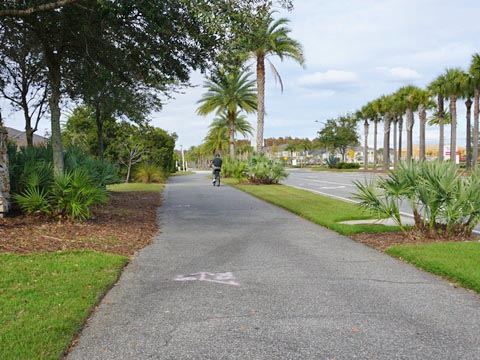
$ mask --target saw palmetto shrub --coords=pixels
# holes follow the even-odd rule
[[[370,210],[378,216],[391,218],[400,226],[403,231],[408,232],[402,222],[400,214],[400,203],[407,203],[413,211],[414,221],[413,231],[432,238],[447,238],[452,236],[469,237],[475,227],[480,221],[480,175],[478,171],[470,175],[466,175],[459,172],[455,164],[435,162],[402,162],[397,169],[385,177],[381,177],[374,181],[362,183],[358,181],[355,182],[358,192],[354,197],[362,207]]]

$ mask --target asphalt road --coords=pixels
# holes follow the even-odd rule
[[[380,173],[355,172],[314,171],[309,169],[288,169],[289,177],[281,183],[283,183],[287,185],[310,190],[321,194],[346,200],[352,201],[352,194],[356,193],[356,188],[352,182],[356,180],[362,182],[369,181],[381,175]],[[408,211],[407,206],[404,210]]]
[[[358,181],[362,182],[374,180],[376,178],[383,175],[382,173],[364,172],[347,172],[313,171],[309,169],[289,169],[289,177],[281,183],[283,184],[310,191],[339,199],[353,202],[352,195],[356,192],[356,188],[353,182]],[[401,214],[413,219],[413,213],[410,206],[404,202],[400,207]],[[480,235],[480,224],[474,230],[474,234]]]
[[[213,188],[204,174],[171,178],[164,192],[164,201],[158,216],[161,230],[152,245],[142,250],[127,267],[118,284],[106,296],[83,332],[69,359],[337,359],[480,359],[480,299],[476,294],[451,286],[448,282],[309,222],[230,187]]]

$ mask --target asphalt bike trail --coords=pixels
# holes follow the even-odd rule
[[[107,295],[84,329],[69,359],[334,359],[480,359],[480,297],[472,292],[452,286],[449,282],[310,222],[228,186],[213,187],[205,174],[171,177],[163,193],[164,201],[158,213],[160,230],[153,243],[135,256],[122,275],[120,281]]]

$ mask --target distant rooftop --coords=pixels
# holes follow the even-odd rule
[[[8,138],[15,142],[18,146],[27,146],[26,133],[27,132],[8,127],[6,127],[6,128],[8,132]],[[33,144],[36,145],[46,144],[48,140],[48,139],[42,136],[34,134],[33,137]]]

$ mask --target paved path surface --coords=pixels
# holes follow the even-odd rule
[[[84,331],[69,359],[364,359],[480,359],[480,300],[478,296],[462,289],[451,287],[448,282],[428,274],[229,187],[213,188],[203,174],[172,178],[164,192],[165,201],[159,213],[161,231],[154,244],[141,251],[126,269],[119,283],[106,297]]]

